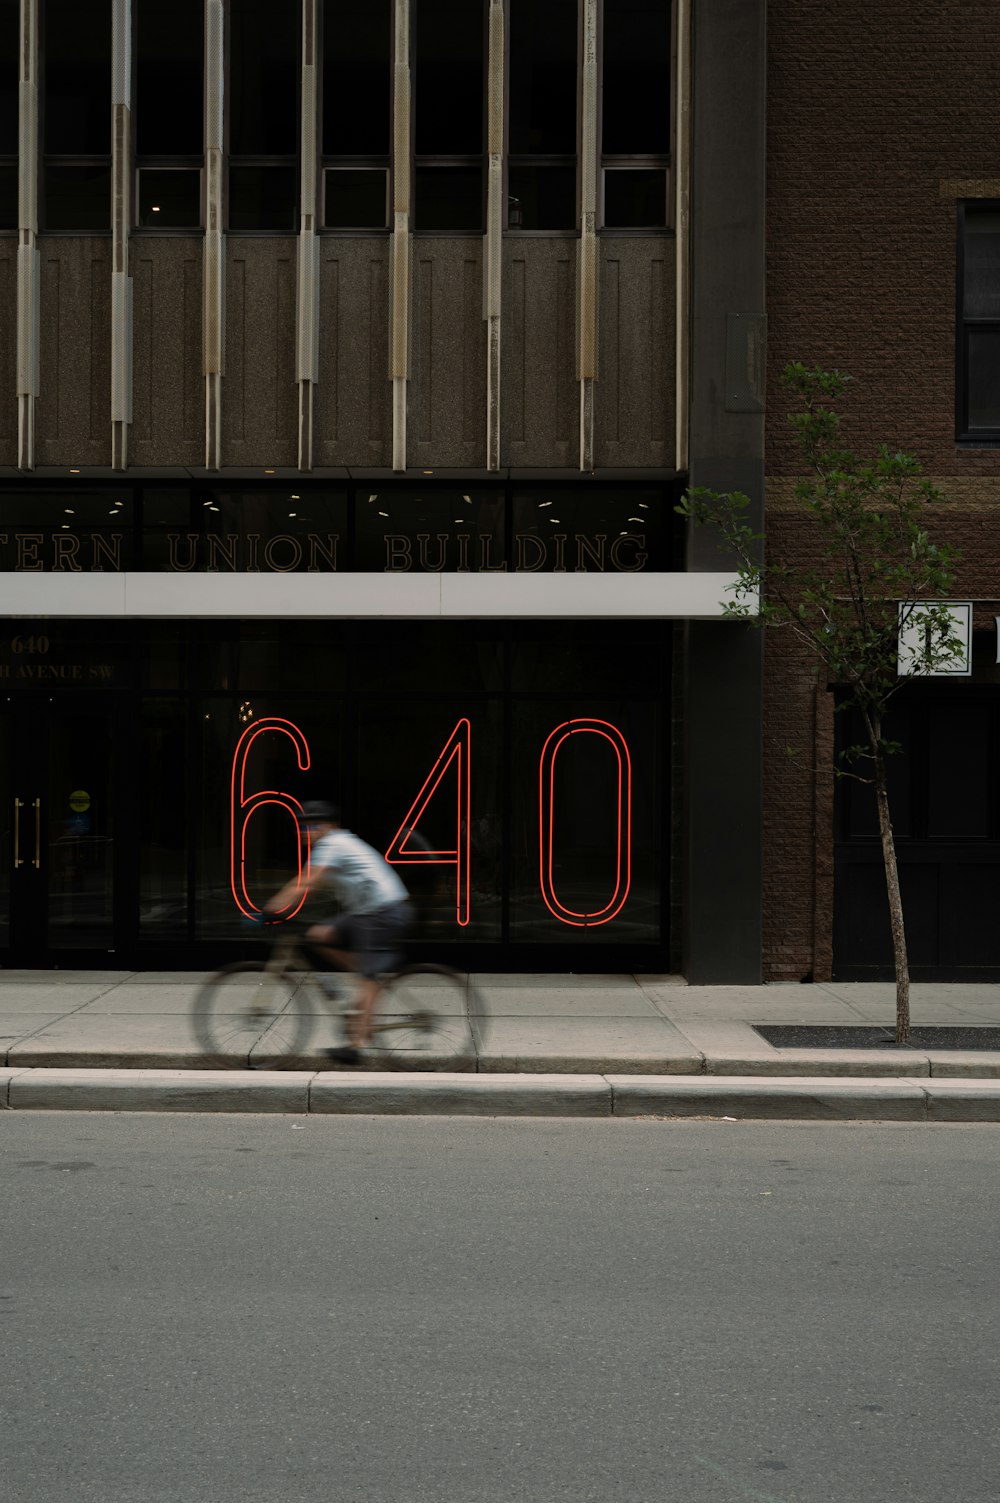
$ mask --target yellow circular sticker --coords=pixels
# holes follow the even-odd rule
[[[82,790],[77,790],[72,792],[69,798],[69,804],[72,811],[76,813],[83,813],[89,809],[91,801],[89,793]]]

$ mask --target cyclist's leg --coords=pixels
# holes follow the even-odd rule
[[[412,923],[409,903],[392,904],[363,915],[356,915],[355,935],[359,950],[354,959],[361,978],[359,983],[353,1042],[357,1048],[371,1045],[373,1019],[384,987],[382,978],[389,972],[397,969],[405,957],[405,939]]]

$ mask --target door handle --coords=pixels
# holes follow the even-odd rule
[[[24,863],[20,855],[20,812],[25,803],[16,797],[13,802],[14,808],[13,814],[14,858],[13,864],[15,869],[19,868]]]
[[[40,828],[41,816],[40,812],[41,808],[41,801],[39,797],[34,800],[35,818],[35,853],[33,864],[36,870],[39,870],[41,865],[41,835]]]

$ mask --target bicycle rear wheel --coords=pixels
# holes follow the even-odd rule
[[[193,1029],[208,1068],[292,1068],[299,1062],[313,1021],[309,1013],[294,1006],[301,979],[294,973],[273,971],[261,962],[247,962],[226,967],[211,977],[196,997],[192,1013]]]
[[[395,1070],[441,1070],[475,1072],[482,1035],[475,1037],[481,1008],[469,978],[441,965],[412,963],[387,979],[374,1026],[373,1063]]]

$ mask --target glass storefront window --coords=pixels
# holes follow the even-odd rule
[[[139,928],[142,933],[164,939],[188,936],[188,855],[187,822],[182,816],[188,805],[187,711],[183,700],[144,700],[140,714],[138,828],[139,850]]]
[[[198,792],[200,833],[196,905],[197,932],[201,938],[254,936],[250,921],[271,895],[299,869],[299,843],[294,811],[309,799],[324,798],[339,802],[342,784],[343,703],[331,696],[304,700],[283,696],[250,701],[237,698],[209,698],[200,702],[199,719],[202,741],[202,766]],[[318,914],[328,908],[319,897],[311,902]]]
[[[667,527],[662,517],[663,504],[657,492],[639,492],[610,487],[577,487],[571,490],[540,488],[536,491],[514,492],[514,569],[529,572],[639,572],[663,566]]]
[[[343,552],[347,529],[347,495],[337,491],[300,491],[289,488],[285,493],[273,490],[221,491],[146,490],[143,502],[143,568],[154,571],[203,572],[331,572],[344,565]]]
[[[117,571],[132,567],[133,547],[133,492],[129,486],[100,489],[73,486],[59,491],[5,491],[0,508],[0,571],[68,572]]]
[[[357,495],[355,514],[355,569],[362,571],[409,572],[481,572],[509,567],[504,548],[504,497],[502,491],[434,489],[424,492],[376,491]]]
[[[415,903],[421,937],[430,941],[500,940],[502,911],[502,735],[500,705],[495,701],[434,697],[395,703],[378,700],[362,704],[359,716],[358,833],[391,859]]]
[[[582,694],[578,697],[514,702],[511,747],[512,795],[510,933],[512,941],[579,944],[658,940],[661,924],[658,866],[660,846],[659,765],[654,704],[621,699],[596,700]]]

